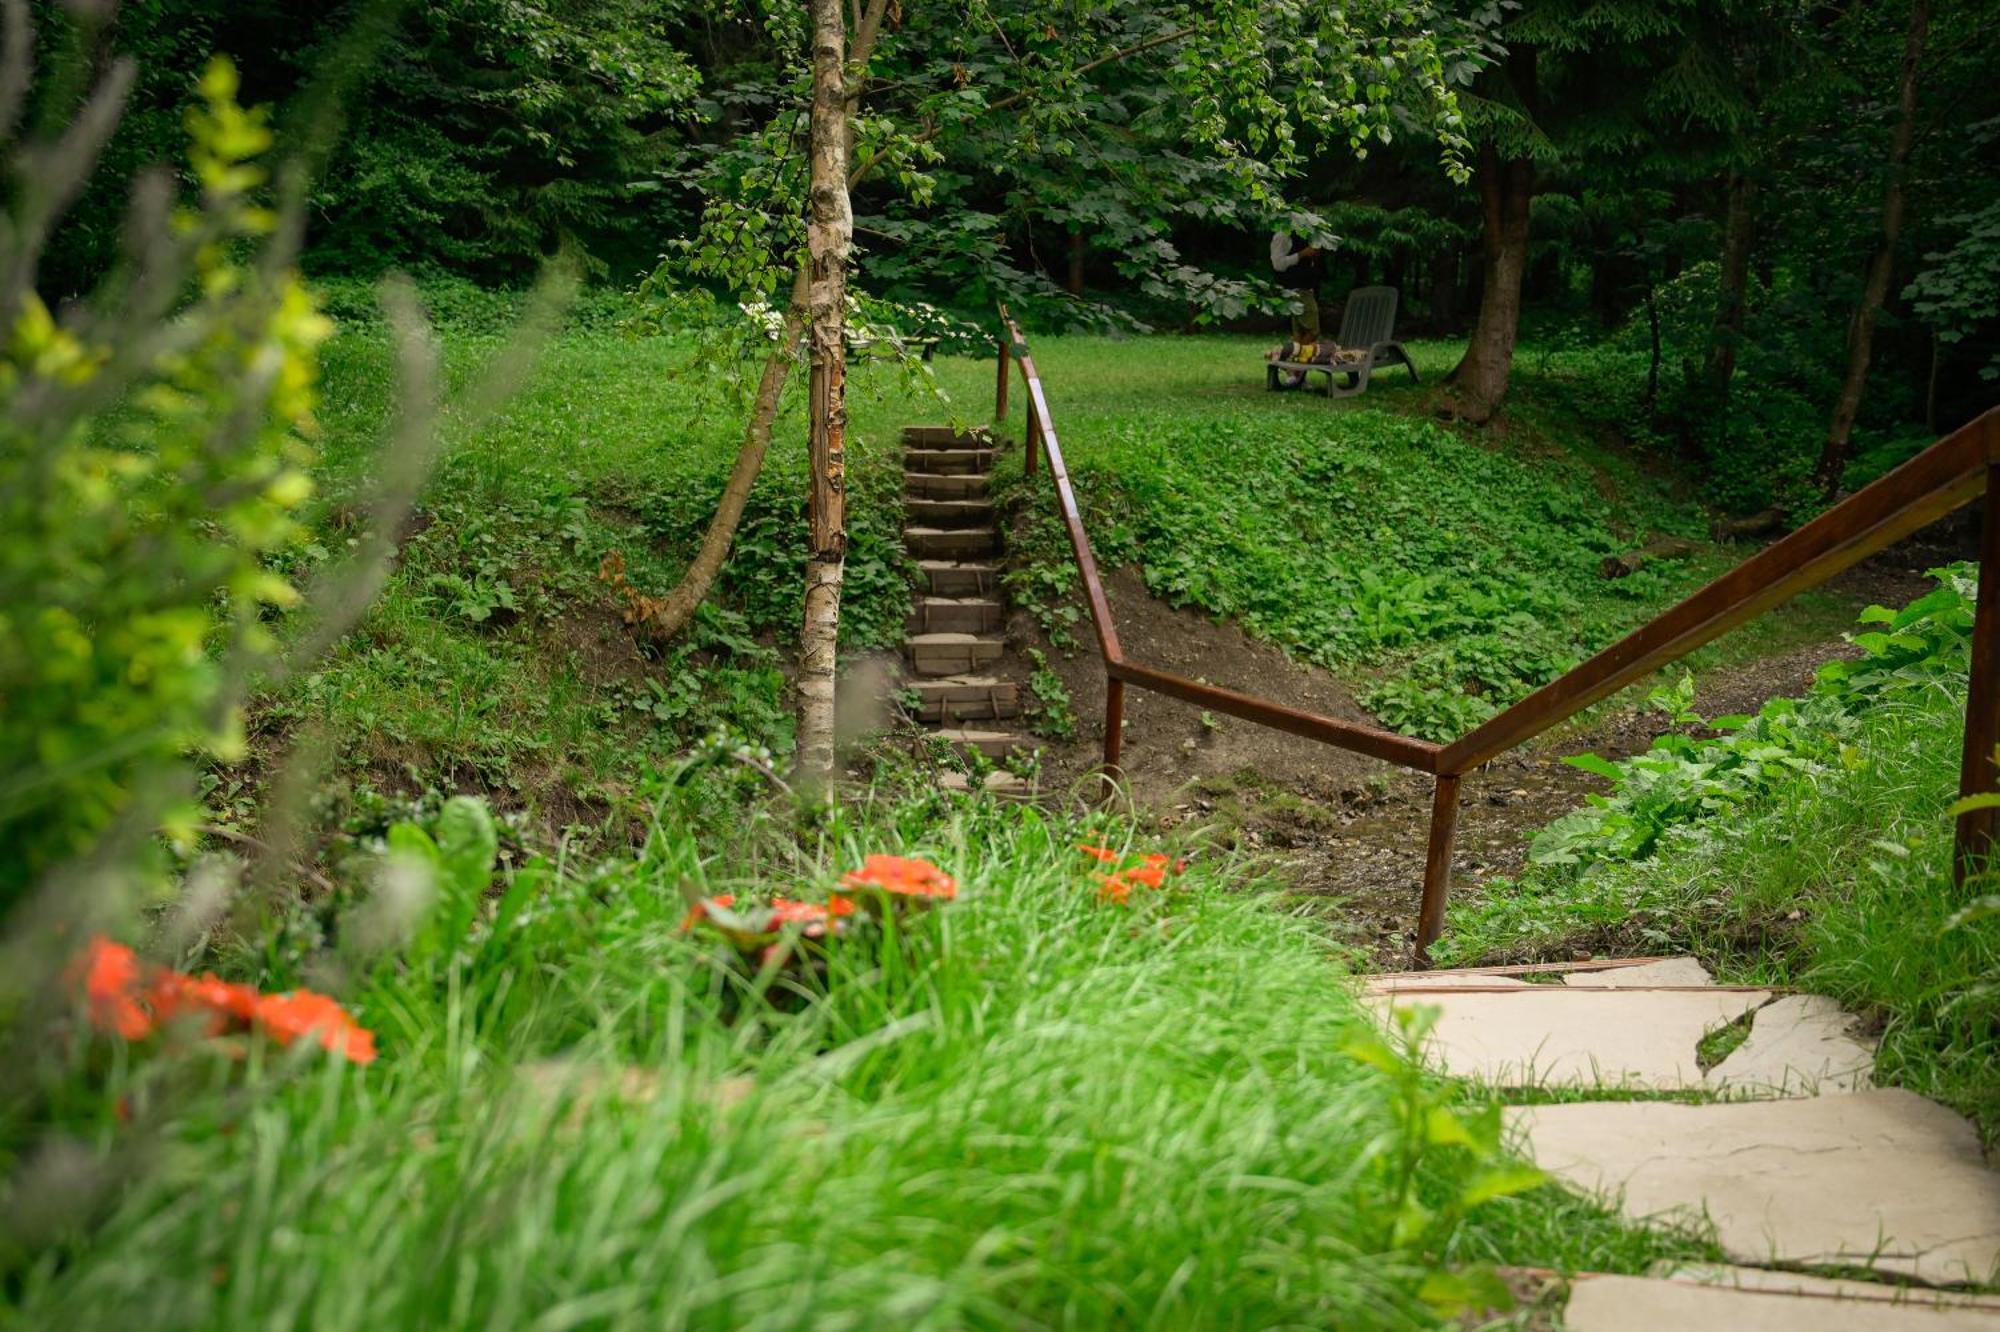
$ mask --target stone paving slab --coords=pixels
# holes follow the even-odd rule
[[[1703,1087],[1703,1074],[1697,1062],[1697,1046],[1704,1033],[1733,1021],[1770,999],[1769,991],[1701,990],[1572,989],[1551,984],[1513,987],[1402,989],[1370,996],[1375,1006],[1434,1005],[1442,1014],[1430,1037],[1429,1054],[1447,1073],[1501,1087],[1594,1085],[1608,1088],[1674,1090]]]
[[[1726,1265],[1664,1261],[1654,1264],[1648,1276],[1704,1285],[1792,1294],[1829,1295],[1930,1308],[1973,1309],[2000,1317],[2000,1294],[1988,1295],[1924,1287],[1823,1277],[1787,1270]]]
[[[1587,1103],[1513,1108],[1506,1115],[1529,1154],[1543,1168],[1586,1192],[1614,1197],[1629,1217],[1713,1221],[1721,1247],[1734,1262],[1867,1267],[1935,1283],[1986,1281],[2000,1274],[2000,1174],[1986,1167],[1974,1129],[1956,1114],[1906,1090],[1883,1089],[1815,1098],[1700,1105],[1655,1102]]]
[[[1779,998],[1756,1011],[1748,1038],[1707,1074],[1706,1083],[1714,1089],[1769,1094],[1813,1095],[1869,1088],[1875,1055],[1874,1043],[1856,1035],[1857,1020],[1825,996],[1800,994]]]
[[[1582,988],[1626,988],[1656,986],[1679,987],[1701,987],[1714,985],[1713,976],[1694,957],[1677,957],[1631,967],[1577,972],[1564,975],[1563,983],[1568,986]]]
[[[1564,1326],[1572,1332],[1682,1332],[1686,1329],[1712,1329],[1729,1332],[1993,1332],[2000,1327],[2000,1313],[1971,1307],[1895,1302],[1890,1299],[1824,1291],[1792,1292],[1624,1276],[1594,1275],[1575,1279],[1564,1315]]]

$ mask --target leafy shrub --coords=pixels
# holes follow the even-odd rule
[[[37,228],[19,219],[7,227],[7,271],[22,277],[1,297],[8,338],[0,370],[0,765],[0,913],[54,864],[87,851],[116,820],[162,802],[171,771],[188,751],[235,759],[245,752],[240,697],[246,677],[273,657],[268,614],[300,600],[293,583],[267,566],[265,558],[299,538],[298,508],[313,489],[308,472],[316,381],[315,350],[329,328],[295,278],[265,257],[275,220],[255,199],[265,175],[256,162],[272,142],[263,114],[238,108],[234,69],[218,59],[201,79],[201,108],[187,118],[200,205],[182,210],[147,265],[158,292],[120,280],[55,320],[29,286]],[[41,203],[32,193],[14,198],[17,219]]]
[[[1849,636],[1863,654],[1858,660],[1828,663],[1804,699],[1770,699],[1755,717],[1722,718],[1705,724],[1729,734],[1706,740],[1675,732],[1659,738],[1648,752],[1616,763],[1590,754],[1565,761],[1612,782],[1612,794],[1588,796],[1588,806],[1555,821],[1534,839],[1529,854],[1534,865],[1585,868],[1595,863],[1645,860],[1654,854],[1667,830],[1693,826],[1766,798],[1774,790],[1833,766],[1858,762],[1851,742],[1867,710],[1896,695],[1958,684],[1969,664],[1977,582],[1971,565],[1958,565],[1930,571],[1940,586],[1899,611],[1871,606],[1860,622],[1887,626]],[[1684,677],[1678,690],[1656,692],[1653,700],[1681,724],[1702,722],[1693,711],[1693,679]]]

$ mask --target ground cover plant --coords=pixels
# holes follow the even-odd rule
[[[1648,753],[1617,762],[1580,760],[1612,781],[1612,791],[1545,829],[1531,846],[1531,867],[1518,882],[1495,881],[1455,902],[1438,956],[1458,964],[1494,955],[1565,955],[1575,948],[1698,953],[1728,982],[1792,985],[1831,997],[1883,1024],[1878,1076],[1951,1104],[1977,1121],[1990,1142],[2000,1131],[2000,921],[1979,906],[1994,889],[1992,874],[1953,885],[1951,807],[1956,796],[1972,623],[1969,571],[1940,570],[1938,589],[1903,609],[1873,609],[1854,637],[1864,656],[1830,664],[1804,699],[1773,699],[1753,718],[1718,719],[1724,734],[1707,739],[1674,732]],[[1664,700],[1683,722],[1700,722],[1691,693]]]
[[[1426,418],[1427,396],[1393,382],[1356,404],[1329,404],[1305,394],[1268,395],[1258,373],[1265,344],[1248,338],[1204,337],[1140,343],[1074,338],[1033,342],[1099,561],[1135,564],[1155,596],[1232,620],[1297,657],[1360,678],[1360,697],[1386,725],[1430,738],[1451,738],[1638,624],[1732,560],[1708,543],[1705,512],[1623,456],[1592,446],[1576,428],[1497,441],[1473,439]],[[1013,494],[1024,521],[1009,583],[1017,601],[1032,607],[1059,642],[1074,640],[1080,620],[1075,574],[1053,509],[1037,485],[1021,484]],[[1601,563],[1663,534],[1695,543],[1693,558],[1651,562],[1626,579],[1603,578]],[[1457,347],[1419,342],[1414,351],[1428,374],[1446,369]]]
[[[477,427],[452,426],[396,568],[363,628],[311,674],[261,699],[252,717],[268,742],[311,719],[330,730],[356,784],[418,794],[468,782],[532,813],[545,832],[627,825],[648,770],[718,725],[786,752],[793,727],[785,691],[797,634],[801,451],[774,452],[711,599],[682,638],[657,646],[617,623],[618,597],[599,577],[604,556],[615,551],[636,586],[669,587],[691,559],[737,443],[731,395],[692,343],[626,328],[631,307],[599,294],[572,311],[510,400]],[[1350,675],[1386,725],[1449,736],[1645,617],[1731,558],[1725,546],[1607,582],[1597,565],[1658,531],[1700,537],[1704,513],[1622,453],[1593,444],[1590,425],[1570,410],[1564,356],[1526,366],[1518,410],[1537,421],[1507,443],[1479,443],[1424,420],[1421,394],[1392,386],[1359,410],[1261,391],[1259,341],[1237,338],[1107,340],[1052,337],[1034,340],[1101,558],[1136,563],[1158,596],[1240,621],[1250,633]],[[886,649],[899,640],[911,593],[901,541],[899,429],[910,422],[978,421],[991,410],[991,364],[974,356],[941,355],[918,381],[891,365],[857,364],[852,386],[851,525],[843,631],[851,651]],[[343,550],[367,446],[390,415],[392,356],[371,291],[348,284],[330,292],[338,330],[323,350],[323,498],[310,513],[315,537],[288,559],[303,572]],[[1017,484],[1011,500],[1020,516],[1010,590],[1067,643],[1081,624],[1073,570],[1043,489]],[[525,306],[444,283],[424,287],[451,383],[462,384],[501,353],[507,321]],[[1042,700],[1042,727],[1059,740],[1071,724],[1061,700]],[[1448,363],[1453,344],[1417,344],[1427,369]],[[1826,611],[1814,601],[1792,616],[1817,633]],[[218,789],[255,783],[252,773],[219,775]],[[1463,517],[1456,526],[1429,520],[1438,504]],[[790,398],[779,431],[803,429]]]
[[[388,879],[359,875],[320,911],[337,924],[312,950],[260,959],[266,990],[334,971],[376,1054],[365,1069],[306,1046],[226,1057],[202,1039],[75,1034],[66,1074],[100,1113],[73,1123],[94,1161],[37,1250],[7,1246],[5,1288],[18,1326],[101,1326],[135,1315],[166,1328],[278,1313],[319,1327],[518,1323],[832,1326],[886,1315],[915,1327],[1077,1324],[1429,1326],[1477,1291],[1479,1265],[1558,1240],[1563,1260],[1625,1270],[1688,1245],[1624,1231],[1497,1154],[1493,1112],[1409,1070],[1393,1048],[1363,1026],[1315,925],[1277,913],[1199,846],[1155,851],[1121,822],[883,792],[809,824],[756,796],[765,779],[724,759],[679,775],[643,853],[593,864],[535,861],[493,878],[494,833],[464,808],[358,848],[388,870],[430,869],[437,910],[384,922]],[[932,905],[829,931],[758,924],[774,896],[819,903],[920,882]],[[682,807],[745,804],[763,808],[718,853]]]

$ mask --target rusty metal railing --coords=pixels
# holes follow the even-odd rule
[[[1030,477],[1044,458],[1087,601],[1107,678],[1103,769],[1114,778],[1121,772],[1124,692],[1128,684],[1430,775],[1435,786],[1416,945],[1418,966],[1442,929],[1464,776],[1623,688],[1986,494],[2000,497],[2000,408],[1991,409],[1895,470],[1729,571],[1640,628],[1452,742],[1442,745],[1285,706],[1270,700],[1187,678],[1125,658],[1038,372],[1022,331],[1003,309],[995,419],[1007,418],[1011,363],[1018,366],[1025,392],[1028,433],[1025,467]],[[1990,501],[1984,523],[1960,790],[1968,796],[2000,785],[2000,506]],[[1984,809],[1962,815],[1956,829],[1954,869],[1960,880],[2000,846],[2000,810]]]

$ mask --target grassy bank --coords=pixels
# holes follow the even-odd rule
[[[649,775],[695,738],[724,726],[785,752],[792,722],[785,681],[797,625],[803,551],[803,425],[794,384],[728,566],[692,631],[664,650],[636,646],[598,569],[616,551],[642,590],[670,588],[696,548],[737,448],[745,406],[683,343],[620,333],[613,309],[593,308],[548,344],[494,417],[472,424],[461,402],[447,410],[446,445],[399,563],[369,619],[315,671],[264,697],[254,716],[267,754],[308,726],[324,727],[354,793],[485,791],[550,835],[565,828],[623,836],[643,818]],[[1432,735],[1451,735],[1642,619],[1733,558],[1699,540],[1705,515],[1620,449],[1601,445],[1550,370],[1524,369],[1516,424],[1486,435],[1449,429],[1428,418],[1425,391],[1389,375],[1358,402],[1338,403],[1264,392],[1257,338],[1038,338],[1035,345],[1102,558],[1137,565],[1157,596],[1242,623],[1251,633],[1347,675],[1386,724]],[[842,635],[850,653],[895,647],[912,587],[901,542],[899,429],[912,421],[983,420],[992,402],[991,362],[941,356],[933,368],[941,403],[888,364],[860,363],[851,379],[850,545]],[[354,529],[357,484],[392,399],[393,361],[385,337],[364,320],[350,324],[325,350],[323,501],[300,574],[338,553]],[[1043,491],[1022,492],[1013,456],[1014,499],[1024,519],[1013,594],[1059,632],[1078,615],[1073,574]],[[445,307],[441,341],[448,381],[461,391],[498,352],[510,311]],[[1695,554],[1606,581],[1598,563],[1660,532],[1696,537]],[[1825,633],[1829,599],[1819,598],[1758,634]],[[1427,377],[1448,369],[1457,348],[1440,342],[1415,347]],[[220,775],[222,798],[257,785],[255,769]]]
[[[1416,1327],[1437,1324],[1453,1292],[1436,1274],[1510,1259],[1624,1270],[1699,1247],[1627,1231],[1556,1189],[1533,1188],[1480,1142],[1496,1122],[1357,1036],[1358,1011],[1314,926],[1273,912],[1227,865],[1202,857],[1165,887],[1107,903],[1072,842],[1089,837],[1122,847],[1130,829],[1013,807],[876,797],[803,827],[782,811],[699,840],[688,830],[754,792],[718,774],[675,788],[642,856],[591,867],[527,866],[462,935],[369,958],[357,950],[352,903],[322,904],[332,945],[267,961],[266,989],[337,964],[358,1019],[375,1030],[382,1056],[365,1069],[322,1059],[86,1046],[75,1075],[105,1080],[95,1117],[72,1125],[101,1151],[68,1196],[97,1217],[6,1279],[13,1327],[187,1327],[257,1322],[315,1326],[758,1327],[1276,1326]],[[877,849],[928,855],[959,879],[958,900],[831,943],[822,974],[744,968],[709,931],[683,932],[684,891],[816,898]],[[1439,1132],[1439,1115],[1466,1126],[1463,1139]]]
[[[1487,432],[1449,428],[1431,418],[1431,392],[1397,371],[1380,377],[1362,398],[1332,404],[1314,395],[1265,391],[1259,339],[1199,337],[1129,343],[1084,339],[1039,339],[1034,347],[1101,562],[1136,565],[1155,596],[1241,623],[1251,634],[1352,679],[1363,702],[1393,729],[1449,739],[1556,675],[1742,557],[1707,542],[1708,514],[1636,452],[1602,442],[1603,424],[1577,411],[1562,358],[1540,358],[1540,372],[1524,368],[1508,422]],[[1068,550],[1044,493],[1024,485],[1014,493],[1028,518],[1014,590],[1058,637],[1079,623]],[[1793,627],[1823,633],[1831,598],[1809,598],[1736,652],[1784,642]],[[1606,579],[1601,564],[1663,535],[1688,542],[1683,557],[1650,561],[1629,577]],[[1415,343],[1412,349],[1429,384],[1456,363],[1457,343]],[[1725,647],[1695,664],[1724,660]]]

